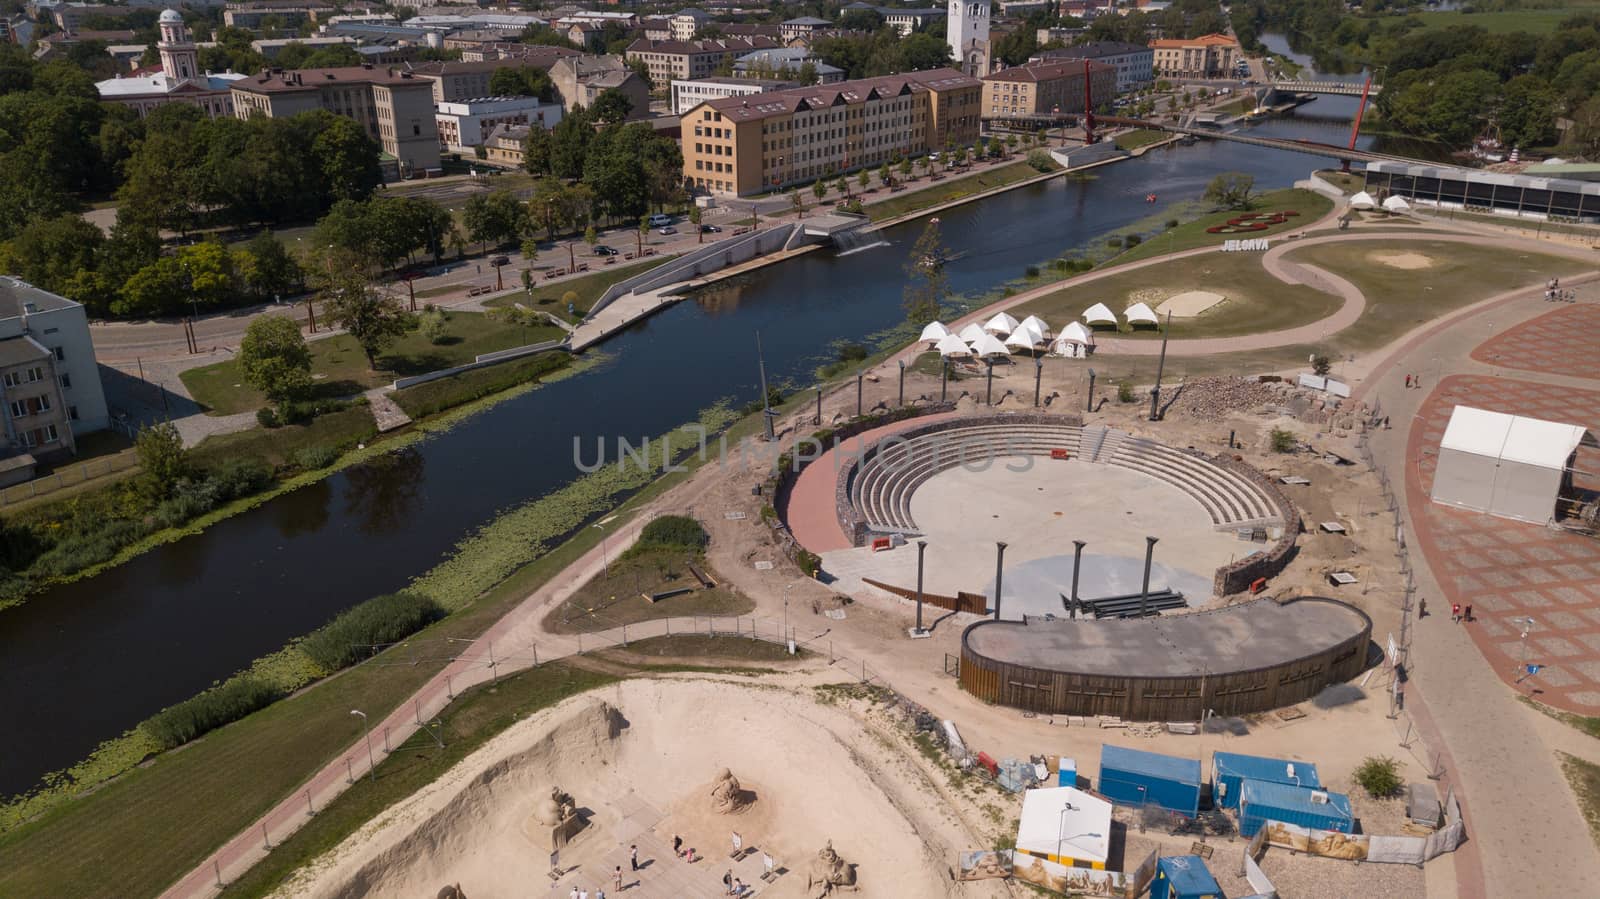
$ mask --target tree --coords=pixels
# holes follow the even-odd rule
[[[545,102],[553,100],[555,92],[553,83],[545,71],[531,66],[501,67],[494,71],[489,82],[489,91],[494,96],[529,96],[536,97]]]
[[[291,293],[304,282],[304,272],[283,241],[270,232],[262,232],[245,245],[240,267],[240,274],[249,291],[259,298],[281,298],[282,294]]]
[[[1206,200],[1227,209],[1249,210],[1252,205],[1253,176],[1240,172],[1227,172],[1215,176],[1207,186],[1204,196]]]
[[[804,209],[802,196],[797,189],[790,189],[789,194],[791,205],[796,214],[797,219],[802,218]]]
[[[835,183],[834,187],[836,191],[841,197],[849,198],[849,183],[845,176],[841,175]]]
[[[645,238],[648,235],[650,226],[648,216],[640,216],[636,232],[637,252],[639,256],[643,256],[643,246]]]
[[[620,124],[625,121],[632,110],[632,101],[619,90],[612,88],[604,91],[597,97],[591,110],[596,121],[604,125]]]
[[[864,191],[868,188],[870,181],[870,172],[864,167],[859,173],[857,179],[858,186]]]
[[[1319,354],[1313,357],[1312,364],[1313,373],[1319,376],[1324,376],[1328,374],[1332,367],[1330,358],[1327,355]]]
[[[326,313],[333,322],[352,336],[360,346],[372,370],[377,370],[376,360],[379,354],[407,331],[411,317],[397,298],[375,288],[361,269],[349,267],[335,270],[326,277],[321,295]]]
[[[592,223],[585,227],[583,238],[586,244],[593,248],[599,243],[599,236],[597,231]]]
[[[812,183],[812,191],[817,200],[820,202],[824,199],[828,190],[828,187],[824,179],[819,178]]]
[[[523,168],[535,176],[551,174],[554,147],[551,133],[543,127],[530,127],[523,144],[524,158]]]
[[[261,315],[250,323],[240,343],[237,359],[240,370],[246,382],[264,394],[268,400],[280,407],[305,395],[311,384],[311,357],[297,323],[287,317],[278,315]]]
[[[704,236],[704,232],[701,226],[703,218],[703,214],[700,205],[694,205],[689,208],[688,216],[690,223],[694,225],[697,236],[697,243],[703,243]]]
[[[469,239],[480,242],[486,251],[488,244],[498,245],[515,240],[522,228],[523,210],[521,202],[511,191],[497,190],[485,195],[481,194],[469,198],[463,210],[463,224],[467,227]]]
[[[567,113],[551,132],[550,172],[557,177],[574,181],[583,176],[586,156],[595,133],[592,124],[592,115],[579,105]]]
[[[902,176],[909,179],[913,173],[913,161],[909,156],[901,159],[898,165],[898,170]]]
[[[941,229],[937,218],[927,224],[911,250],[904,268],[907,279],[903,294],[903,307],[910,322],[919,326],[935,320],[948,293],[948,277],[944,269],[944,260],[949,253],[942,243]]]
[[[893,183],[891,169],[889,162],[885,161],[878,170],[877,174],[880,185],[884,187],[891,187]]]
[[[181,434],[170,421],[140,428],[135,439],[135,453],[141,468],[141,491],[151,500],[159,500],[168,496],[173,488],[189,471],[189,465]]]

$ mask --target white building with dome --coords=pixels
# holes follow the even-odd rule
[[[201,71],[198,62],[198,50],[181,16],[176,10],[166,9],[158,19],[160,38],[156,46],[161,60],[160,71],[117,77],[98,82],[96,86],[102,100],[132,107],[142,119],[153,109],[166,103],[181,102],[198,106],[213,118],[234,116],[230,85],[248,76],[231,72],[220,74]]]

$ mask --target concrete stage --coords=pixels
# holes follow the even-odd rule
[[[949,596],[963,590],[993,596],[996,541],[1007,541],[1001,617],[1018,620],[1025,615],[1064,614],[1060,595],[1070,592],[1074,538],[1086,541],[1078,593],[1085,600],[1140,591],[1146,535],[1158,537],[1150,587],[1181,591],[1192,606],[1209,601],[1215,568],[1261,549],[1262,545],[1239,541],[1232,530],[1217,531],[1202,504],[1172,484],[1127,468],[1032,457],[997,460],[986,472],[956,467],[919,485],[909,504],[927,542],[924,589]],[[839,579],[836,586],[845,593],[868,588],[862,577],[908,588],[915,588],[917,552],[914,544],[876,553],[864,547],[823,552],[823,569]]]

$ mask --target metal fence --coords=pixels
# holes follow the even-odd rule
[[[0,490],[0,508],[50,493],[137,466],[137,458],[131,455],[114,455],[88,461],[60,466],[47,475]]]

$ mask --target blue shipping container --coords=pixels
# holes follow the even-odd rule
[[[1253,836],[1269,819],[1308,828],[1349,833],[1353,832],[1353,816],[1349,799],[1343,794],[1259,781],[1245,780],[1241,788],[1239,812],[1241,836]]]
[[[1205,865],[1203,860],[1197,856],[1162,857],[1158,859],[1156,876],[1151,884],[1151,899],[1223,899],[1223,892]]]
[[[1219,808],[1238,808],[1242,781],[1249,780],[1295,785],[1313,789],[1322,789],[1315,764],[1308,762],[1299,762],[1218,751],[1214,753],[1212,774],[1213,804]]]
[[[1201,764],[1198,760],[1175,757],[1107,744],[1102,749],[1098,791],[1118,804],[1135,805],[1153,804],[1189,817],[1198,815],[1202,781]]]

